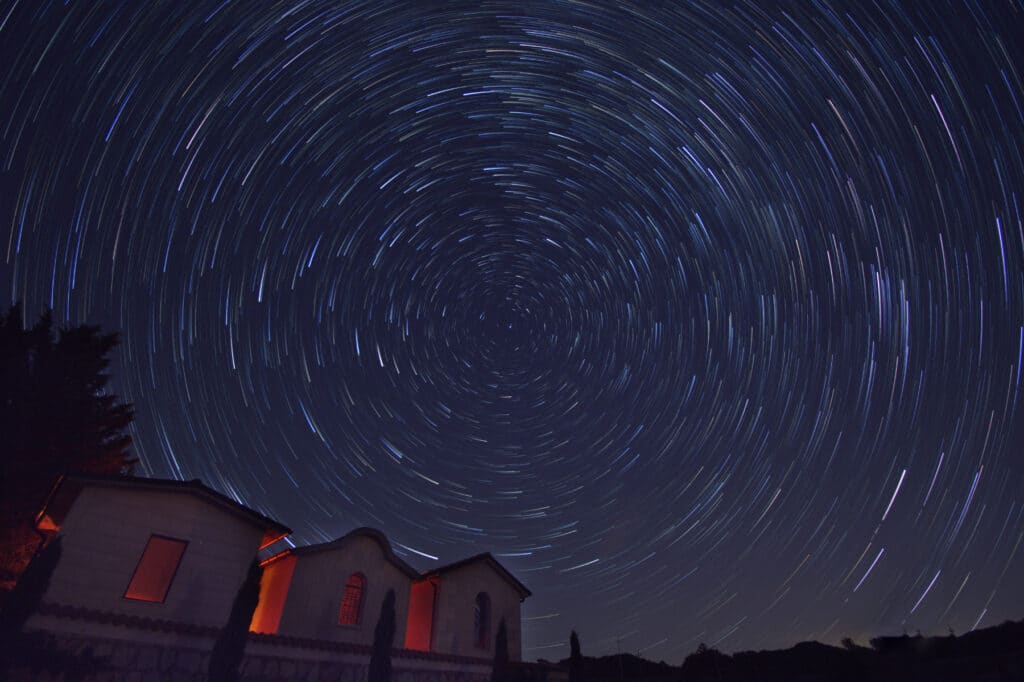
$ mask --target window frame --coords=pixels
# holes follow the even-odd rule
[[[343,627],[359,627],[362,623],[362,619],[368,586],[368,581],[365,574],[360,571],[354,571],[346,578],[338,610],[337,625]],[[346,596],[349,592],[350,582],[355,578],[362,582],[359,587],[358,600],[355,607],[355,617],[354,621],[350,622],[342,620],[346,601]]]
[[[122,594],[122,598],[130,601],[154,604],[165,604],[170,591],[181,565],[185,553],[191,541],[156,533],[151,533],[148,538],[129,580]],[[148,599],[135,596],[129,596],[129,592],[138,574],[151,543],[154,538],[181,544],[181,549],[160,600]]]
[[[485,651],[490,651],[490,626],[492,606],[492,601],[488,593],[481,591],[476,596],[474,600],[474,633],[473,631],[474,648]]]

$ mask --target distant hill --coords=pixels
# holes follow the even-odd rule
[[[655,663],[631,654],[619,654],[595,658],[583,656],[583,665],[584,679],[588,682],[603,682],[621,679],[635,681],[641,680],[650,681],[659,681],[663,680],[675,682],[679,679],[680,669],[676,666],[672,666],[664,662]],[[567,669],[569,659],[565,659],[558,664]]]
[[[738,652],[730,655],[703,646],[687,657],[682,666],[671,666],[663,662],[656,663],[628,654],[592,658],[584,657],[584,672],[586,682],[718,682],[1024,682],[1024,621],[1009,621],[1000,625],[970,632],[960,636],[930,637],[904,635],[872,638],[869,646],[859,646],[847,640],[842,648],[814,642],[803,642],[784,650]],[[559,663],[564,669],[568,666],[568,659]]]

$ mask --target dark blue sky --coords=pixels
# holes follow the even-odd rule
[[[573,627],[590,655],[626,650],[677,663],[701,641],[728,650],[889,633],[962,631],[1024,616],[1024,411],[1021,404],[1024,337],[1024,7],[1020,2],[682,3],[513,2],[73,3],[7,0],[0,16],[0,300],[121,331],[114,386],[138,408],[133,434],[142,474],[201,480],[294,527],[297,543],[330,540],[361,524],[379,527],[418,568],[490,550],[535,592],[525,606],[525,657],[562,658]]]

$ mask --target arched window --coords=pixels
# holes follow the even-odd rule
[[[486,593],[480,592],[476,597],[474,607],[474,646],[481,649],[489,649],[490,635],[491,606],[489,597]]]
[[[360,573],[353,573],[346,582],[339,614],[339,624],[346,625],[354,625],[359,624],[361,616],[361,609],[366,586],[366,578]]]

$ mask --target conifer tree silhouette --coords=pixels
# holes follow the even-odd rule
[[[18,303],[0,316],[0,431],[4,454],[0,459],[0,588],[9,591],[35,552],[39,541],[33,530],[33,519],[60,475],[71,473],[113,474],[128,473],[134,462],[128,451],[132,441],[126,430],[133,417],[133,408],[107,391],[109,355],[118,343],[118,334],[101,334],[98,326],[83,325],[54,330],[51,311],[45,311],[31,328],[24,327],[22,307]]]
[[[569,682],[584,682],[583,663],[578,635],[574,629],[570,636]]]
[[[239,679],[240,669],[248,636],[250,623],[259,601],[260,586],[263,570],[255,558],[249,566],[246,577],[235,598],[227,621],[212,649],[208,667],[209,679],[227,682],[234,682]]]
[[[495,638],[495,646],[493,664],[492,669],[491,682],[510,682],[511,677],[509,666],[509,660],[508,637],[506,625],[504,618],[502,618],[499,625]]]
[[[28,619],[38,608],[49,585],[51,577],[60,559],[62,547],[62,538],[58,535],[42,550],[21,575],[16,586],[6,599],[0,612],[0,645],[3,649],[0,656],[7,659],[10,647],[16,646],[24,626]]]
[[[391,662],[391,651],[393,646],[396,629],[395,598],[395,593],[393,589],[389,589],[382,604],[379,618],[375,629],[368,675],[368,682],[390,682],[392,669]]]

